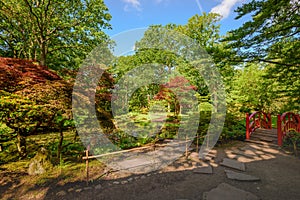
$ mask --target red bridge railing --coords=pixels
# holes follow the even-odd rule
[[[254,111],[250,116],[248,112],[246,115],[246,139],[250,139],[251,134],[258,128],[272,129],[272,125],[271,114],[263,112],[264,111]]]
[[[300,118],[299,114],[296,114],[291,112],[287,112],[280,115],[278,115],[277,118],[277,126],[278,144],[280,146],[282,146],[284,137],[285,137],[288,132],[292,130],[296,130],[295,131],[300,133]]]

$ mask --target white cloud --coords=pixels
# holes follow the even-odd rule
[[[212,8],[210,12],[213,13],[217,13],[221,15],[223,19],[228,17],[230,13],[233,6],[238,3],[244,0],[223,0],[220,4]]]
[[[139,0],[124,0],[122,1],[126,3],[126,4],[124,8],[125,11],[130,11],[130,8],[133,8],[139,11],[141,11],[141,4]]]

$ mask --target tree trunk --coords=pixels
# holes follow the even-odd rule
[[[27,152],[26,151],[26,137],[22,136],[22,135],[19,131],[17,134],[17,147],[20,157],[23,158],[25,157]]]
[[[47,55],[46,44],[45,46],[44,41],[41,45],[41,49],[40,60],[40,65],[45,66],[46,66],[46,53]]]

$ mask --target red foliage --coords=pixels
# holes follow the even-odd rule
[[[20,59],[12,58],[6,58],[0,57],[0,90],[4,90],[9,92],[13,92],[21,90],[31,85],[39,83],[43,83],[47,81],[58,80],[62,79],[55,73],[47,69],[47,67],[36,64],[34,61]]]
[[[196,90],[196,87],[190,84],[190,82],[185,78],[181,76],[177,76],[173,78],[169,81],[169,82],[160,86],[160,90],[157,95],[153,98],[162,100],[160,99],[170,100],[173,98],[171,94],[174,93],[179,92],[181,93],[188,92],[191,90]]]

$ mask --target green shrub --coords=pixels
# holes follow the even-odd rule
[[[292,145],[294,151],[294,155],[297,156],[298,156],[298,150],[297,148],[300,143],[300,133],[293,129],[291,130],[287,133],[285,138],[284,139],[284,146],[290,146]]]

